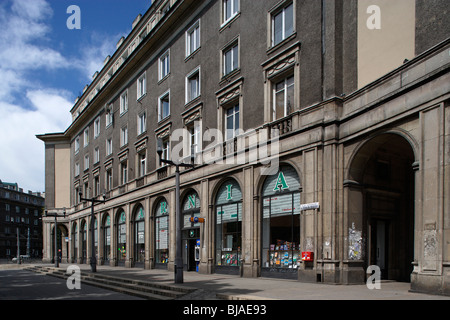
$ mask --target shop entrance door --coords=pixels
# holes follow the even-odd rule
[[[389,246],[388,248],[389,240],[389,221],[383,220],[379,220],[373,219],[371,225],[371,251],[370,249],[371,257],[371,264],[379,267],[381,271],[381,275],[382,279],[388,279],[388,256]]]
[[[184,271],[196,271],[195,250],[196,243],[199,238],[199,229],[192,229],[188,230],[183,230],[183,263]]]

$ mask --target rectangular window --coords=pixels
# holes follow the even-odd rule
[[[145,176],[146,172],[146,155],[145,153],[141,153],[140,155],[139,153],[139,161],[138,165],[139,169],[139,176],[141,177]]]
[[[126,112],[127,112],[128,108],[128,91],[125,91],[125,92],[121,94],[120,99],[120,113],[121,115]]]
[[[100,156],[99,147],[96,147],[94,151],[94,164],[99,163],[100,161]]]
[[[97,138],[100,134],[100,117],[97,117],[94,122],[94,138]]]
[[[75,170],[74,175],[75,177],[79,176],[80,172],[80,167],[78,162],[76,163],[75,164],[75,168],[74,172]]]
[[[106,144],[106,152],[107,156],[112,154],[113,150],[112,152],[112,138],[108,138],[110,139],[107,139]]]
[[[121,147],[122,147],[128,144],[128,129],[126,125],[125,127],[121,128],[121,132],[120,139]]]
[[[113,186],[113,182],[112,169],[108,169],[106,172],[106,188],[108,191],[112,189]]]
[[[288,37],[293,34],[294,30],[294,7],[292,1],[287,5],[286,5],[279,10],[272,14],[272,46],[274,46],[281,42]]]
[[[159,80],[161,80],[167,76],[170,72],[170,50],[168,50],[160,57],[159,62]]]
[[[159,121],[163,120],[164,119],[170,115],[170,93],[169,91],[165,93],[159,98],[159,104],[158,117]]]
[[[199,48],[200,48],[200,20],[198,20],[190,27],[186,33],[186,57],[190,56],[192,54]]]
[[[94,179],[94,192],[95,192],[94,196],[99,196],[100,194],[100,180],[98,176],[97,175]]]
[[[170,160],[170,143],[169,139],[165,139],[164,141],[163,139],[163,146],[162,148],[163,150],[161,158],[165,160]],[[167,165],[166,163],[161,163],[162,168],[163,167]]]
[[[146,113],[144,112],[138,115],[137,131],[137,134],[138,136],[143,133],[146,132]]]
[[[225,110],[225,124],[226,136],[226,140],[232,139],[238,135],[239,134],[240,124],[240,111],[239,104],[237,104],[232,107]]]
[[[193,100],[199,96],[200,96],[200,68],[197,68],[189,74],[186,78],[186,103],[187,103]]]
[[[113,106],[112,103],[109,107],[108,109],[107,107],[106,114],[106,128],[110,126],[113,122]]]
[[[189,128],[188,129],[190,137],[189,138],[189,149],[188,154],[191,154],[192,146],[194,147],[194,154],[199,153],[201,148],[200,143],[201,136],[200,129],[200,124],[199,122],[195,122],[193,126]]]
[[[146,93],[146,74],[144,71],[144,74],[140,76],[138,80],[137,81],[137,99],[139,99],[143,97]]]
[[[235,70],[239,67],[239,47],[237,42],[223,51],[223,74],[224,76],[230,73]]]
[[[223,23],[225,23],[233,18],[239,11],[239,0],[223,0]]]
[[[89,144],[89,128],[86,128],[84,131],[84,147],[88,146]]]
[[[294,96],[294,76],[290,76],[275,84],[274,95],[274,102],[273,119],[276,120],[284,117],[288,115],[292,112],[293,108]]]
[[[85,155],[84,160],[84,169],[85,171],[89,169],[90,160],[89,155]]]
[[[74,143],[74,151],[76,155],[79,151],[80,147],[80,138],[81,137],[77,136]]]
[[[128,172],[127,163],[126,161],[121,163],[121,180],[122,184],[126,184],[127,182],[128,175],[127,174]]]

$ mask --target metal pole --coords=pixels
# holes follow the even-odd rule
[[[181,225],[182,223],[180,205],[180,174],[179,167],[180,166],[176,165],[176,219],[176,246],[175,269],[175,284],[183,284],[183,269],[182,248]]]
[[[95,273],[96,272],[97,272],[96,264],[95,245],[95,232],[94,227],[95,227],[94,223],[95,217],[94,212],[94,208],[95,202],[94,204],[94,199],[92,199],[91,206],[91,264],[91,272]]]

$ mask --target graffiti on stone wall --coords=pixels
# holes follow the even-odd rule
[[[355,223],[352,223],[352,227],[350,228],[349,229],[349,235],[348,239],[349,247],[348,258],[351,260],[361,260],[363,256],[362,254],[363,246],[362,232],[357,230],[356,231]]]

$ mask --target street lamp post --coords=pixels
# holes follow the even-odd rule
[[[45,216],[48,217],[54,217],[55,220],[54,221],[55,225],[54,230],[54,259],[55,267],[58,268],[59,268],[58,250],[57,237],[57,218],[60,217],[56,212],[53,214],[48,214],[47,210],[46,212],[45,210]],[[64,207],[63,212],[63,216],[65,219],[66,215],[66,210]]]
[[[86,201],[91,202],[91,225],[90,223],[91,229],[91,256],[90,260],[91,272],[96,273],[94,272],[97,272],[96,264],[97,266],[95,251],[95,225],[94,223],[95,219],[95,215],[94,210],[95,204],[101,203],[104,204],[106,203],[106,194],[104,191],[103,196],[103,200],[98,200],[94,197],[90,199],[84,198],[83,199],[82,194],[81,187],[78,192],[79,193],[80,201]]]
[[[160,163],[165,163],[170,165],[174,165],[176,169],[176,206],[175,210],[176,220],[176,254],[175,258],[174,279],[176,284],[183,284],[183,271],[182,248],[182,237],[181,233],[182,225],[182,220],[180,206],[180,167],[190,168],[194,168],[194,145],[191,146],[191,164],[177,163],[167,159],[162,159],[163,143],[160,137],[157,141],[157,152],[159,157]]]

